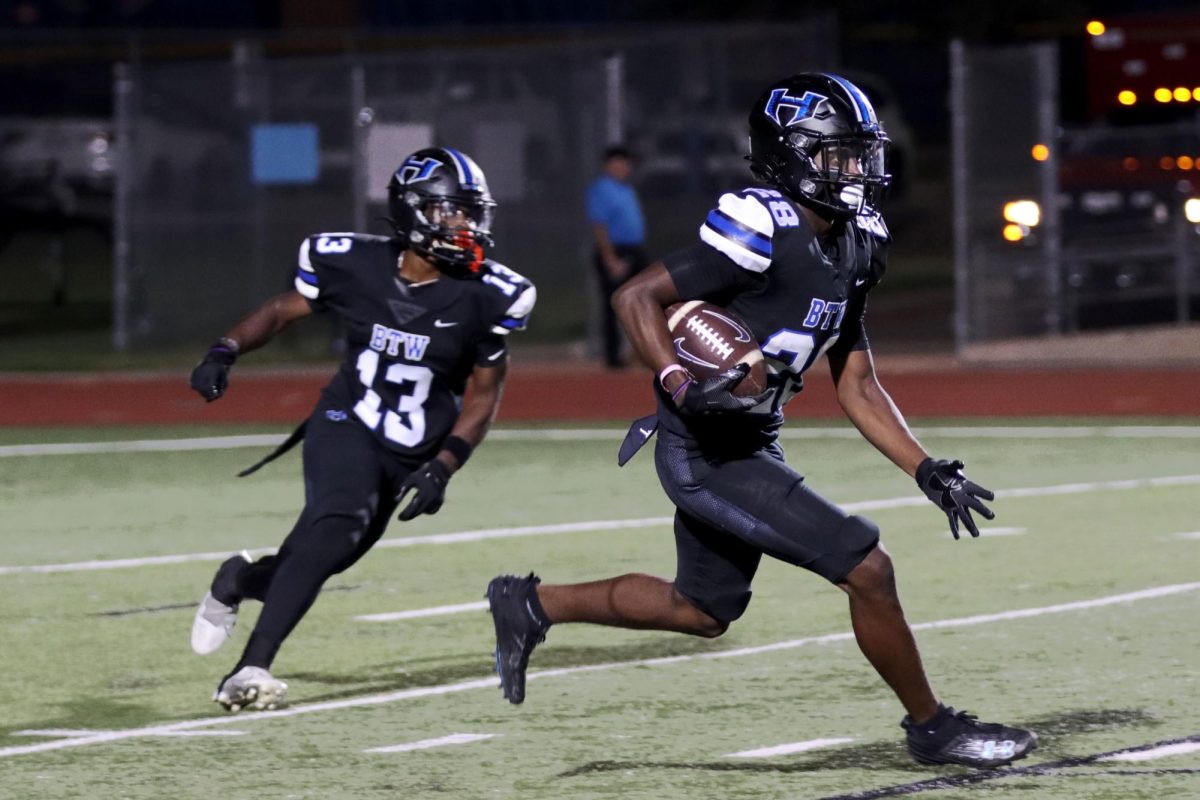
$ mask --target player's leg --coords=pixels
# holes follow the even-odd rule
[[[867,519],[849,515],[805,486],[801,477],[782,462],[759,455],[716,464],[686,495],[694,509],[723,517],[725,526],[769,555],[813,571],[848,592],[855,638],[865,656],[909,712],[904,721],[910,753],[922,763],[953,763],[991,768],[1021,758],[1036,746],[1037,737],[1032,732],[991,723],[978,723],[974,718],[940,705],[928,683],[916,641],[902,611],[891,560],[879,543],[879,529]],[[728,514],[730,508],[738,508],[746,515],[741,520]]]
[[[761,555],[738,540],[679,513],[675,520],[678,565],[675,582],[644,574],[629,574],[587,583],[540,586],[538,577],[499,576],[488,585],[487,595],[496,633],[496,666],[505,698],[516,705],[524,701],[527,665],[533,649],[543,641],[550,625],[571,622],[584,622],[624,628],[664,630],[712,638],[720,635],[743,613],[750,598],[749,585]]]
[[[257,570],[251,567],[243,568],[242,592],[247,596],[261,595],[264,605],[240,661],[219,687],[217,700],[226,706],[243,705],[236,693],[236,677],[245,670],[268,671],[280,646],[311,607],[327,578],[356,562],[381,533],[392,505],[390,487],[378,448],[369,433],[351,421],[333,422],[315,414],[310,423],[304,446],[306,506],[297,523],[284,542],[275,560]]]

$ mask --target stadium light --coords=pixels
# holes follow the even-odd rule
[[[1196,101],[1200,101],[1200,87],[1195,87],[1192,91],[1192,98]]]
[[[1048,160],[1049,154],[1049,148],[1045,145],[1040,143],[1034,145],[1031,149],[1031,154],[1033,159],[1040,162]]]
[[[1122,164],[1123,168],[1127,171],[1137,171],[1140,167],[1140,162],[1136,157],[1128,156],[1123,159]]]
[[[1175,168],[1175,160],[1169,156],[1164,156],[1159,159],[1159,166],[1161,170],[1168,171]]]
[[[1174,98],[1177,102],[1186,102],[1190,100],[1192,96],[1192,92],[1186,87],[1176,87],[1173,94]]]
[[[1163,87],[1157,87],[1154,92],[1154,96],[1155,100],[1161,103],[1167,103],[1171,101],[1172,97],[1172,93],[1170,89]]]
[[[1003,210],[1003,217],[1007,222],[1027,228],[1036,227],[1040,222],[1040,205],[1034,200],[1017,200],[1005,203]]]
[[[1189,223],[1200,224],[1200,198],[1190,198],[1185,202],[1184,207],[1185,216]]]
[[[1137,101],[1136,93],[1130,90],[1122,90],[1117,94],[1117,99],[1120,104],[1128,106],[1134,105]]]
[[[1190,156],[1182,155],[1176,158],[1176,166],[1180,169],[1185,170],[1192,169],[1194,165],[1193,159]]]
[[[1086,23],[1086,29],[1087,33],[1093,36],[1099,36],[1105,33],[1106,27],[1104,23],[1098,20],[1092,20]]]
[[[1017,242],[1022,240],[1026,235],[1026,229],[1019,225],[1010,222],[1003,227],[1002,234],[1005,240],[1009,242]]]

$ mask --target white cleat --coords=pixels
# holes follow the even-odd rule
[[[206,655],[219,649],[230,637],[236,622],[238,608],[238,604],[228,605],[216,599],[210,589],[201,601],[195,613],[191,634],[191,645],[194,652],[200,655]],[[231,591],[232,587],[228,586],[235,578],[237,571],[252,560],[247,552],[243,552],[228,559],[219,567],[213,582],[223,592]]]
[[[285,703],[288,686],[286,682],[276,679],[264,668],[246,665],[224,680],[212,698],[228,711],[236,712],[249,706],[257,710],[273,710]]]
[[[219,649],[230,637],[236,623],[238,606],[228,606],[215,599],[211,592],[207,592],[196,610],[191,633],[191,646],[194,652],[200,655],[207,655]]]

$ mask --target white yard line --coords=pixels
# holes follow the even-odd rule
[[[367,749],[365,753],[394,753],[415,751],[451,745],[470,743],[497,737],[501,734],[481,734],[457,733],[446,736],[403,744]]]
[[[1173,534],[1173,538],[1184,540],[1200,540],[1200,531],[1194,531],[1192,532],[1182,532]]]
[[[794,754],[852,742],[854,738],[821,738],[812,740],[790,743],[731,753],[724,756],[730,758],[767,758],[776,756]]]
[[[474,602],[425,608],[405,611],[370,614],[352,617],[355,621],[376,622],[387,622],[453,614],[474,611],[486,610],[489,606],[487,601]]]
[[[49,738],[67,738],[88,737],[100,734],[110,734],[117,731],[78,729],[30,729],[13,732],[9,735]],[[235,730],[219,730],[215,731],[197,730],[193,731],[185,730],[162,733],[158,735],[169,737],[212,736],[236,736],[245,735],[247,731]]]
[[[982,538],[1013,536],[1023,535],[1027,533],[1027,529],[1022,527],[987,527],[980,524],[979,528]],[[970,532],[960,528],[960,537],[970,537]],[[943,534],[945,538],[953,538],[953,533],[947,530]]]
[[[381,540],[374,548],[399,548],[429,545],[442,545],[539,535],[643,528],[670,525],[673,517],[662,516],[619,520],[604,520],[488,529]],[[196,562],[222,561],[230,556],[230,551],[212,552],[38,565],[0,566],[0,576],[13,574],[77,572]],[[1200,485],[1200,474],[1154,478],[1069,484],[999,490],[994,493],[998,499],[1064,495],[1094,492]],[[926,506],[929,502],[926,498],[918,496],[901,497],[839,504],[841,508],[851,513],[876,510]],[[255,555],[274,553],[274,549],[251,548],[250,552]]]
[[[150,452],[176,452],[276,446],[284,440],[285,434],[252,434],[208,437],[64,443],[37,443],[0,446],[0,457],[54,456]],[[1121,426],[915,426],[914,433],[921,437],[1030,439],[1083,438],[1200,438],[1200,426],[1161,425]],[[620,441],[627,430],[622,428],[510,429],[504,428],[490,431],[488,441],[540,441],[551,442]],[[795,440],[835,438],[858,439],[861,435],[849,424],[842,426],[820,427],[789,427],[781,430],[782,438]]]
[[[1099,759],[1100,761],[1139,762],[1154,760],[1170,756],[1200,752],[1200,742],[1183,742],[1150,749],[1119,753]]]
[[[99,744],[135,738],[152,737],[217,726],[249,723],[350,708],[383,705],[409,700],[483,689],[495,690],[498,684],[495,676],[455,683],[297,706],[280,710],[191,720],[95,734],[27,745],[0,748],[0,758]],[[917,631],[964,627],[1083,610],[1180,594],[1200,589],[1200,582],[1163,586],[1127,593],[1062,604],[920,623],[911,627]],[[604,663],[531,672],[527,677],[529,681],[630,667],[662,666],[689,662],[741,657],[792,649],[814,644],[823,644],[852,640],[853,632],[841,632],[724,651]]]

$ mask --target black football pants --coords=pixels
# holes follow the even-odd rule
[[[263,601],[264,605],[239,665],[269,667],[282,643],[312,605],[326,580],[356,563],[380,539],[396,507],[395,496],[402,481],[417,465],[405,461],[379,444],[371,433],[352,416],[337,422],[326,417],[323,403],[309,419],[303,449],[306,506],[276,555],[260,559],[242,570],[237,582],[242,596]]]

